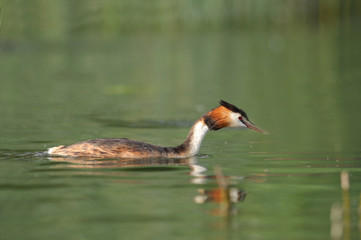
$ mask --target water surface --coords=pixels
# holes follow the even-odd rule
[[[330,212],[333,205],[342,203],[340,172],[346,170],[350,173],[351,239],[359,237],[357,207],[360,199],[361,157],[360,116],[360,35],[357,17],[357,6],[349,14],[337,15],[337,6],[304,4],[302,10],[279,1],[271,8],[266,2],[256,6],[245,1],[241,4],[205,5],[200,4],[168,5],[163,0],[149,7],[125,1],[123,5],[110,0],[99,3],[88,1],[80,2],[51,0],[30,5],[25,1],[3,1],[0,34],[0,239],[247,239],[330,239]],[[52,159],[43,154],[48,147],[90,139],[108,137],[124,137],[166,146],[180,144],[185,138],[192,123],[200,116],[217,105],[221,98],[245,110],[253,122],[271,133],[266,135],[244,130],[222,130],[208,133],[197,157],[190,159],[164,159],[126,160]],[[221,168],[229,185],[245,194],[245,198],[225,211],[221,203],[194,203],[201,192],[217,189],[219,182],[214,178],[216,168]],[[289,15],[280,22],[287,8]],[[326,9],[334,9],[328,16]]]

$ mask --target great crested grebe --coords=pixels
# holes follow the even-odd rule
[[[173,147],[163,147],[150,144],[125,138],[112,138],[89,140],[77,143],[67,146],[60,145],[62,146],[53,147],[48,149],[48,154],[55,156],[81,157],[104,158],[151,158],[155,157],[174,158],[183,158],[193,156],[197,154],[200,148],[203,139],[208,130],[218,130],[225,127],[238,128],[245,127],[267,135],[267,132],[254,125],[249,119],[244,111],[225,101],[221,100],[220,104],[217,108],[213,109],[202,116],[194,123],[185,141],[180,145]]]

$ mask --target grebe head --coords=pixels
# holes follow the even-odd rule
[[[219,102],[221,106],[217,107],[206,114],[205,113],[204,120],[206,124],[210,130],[218,130],[225,127],[238,128],[243,127],[251,129],[264,134],[268,134],[268,132],[259,128],[252,123],[249,119],[246,113],[241,109],[225,101],[222,100]]]

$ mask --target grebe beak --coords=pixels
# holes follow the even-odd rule
[[[243,119],[243,121],[242,121],[247,127],[248,128],[261,133],[265,134],[269,134],[268,132],[256,126],[252,123],[251,122],[246,120],[247,119]]]

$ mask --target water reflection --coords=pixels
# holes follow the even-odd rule
[[[222,169],[219,167],[215,167],[215,178],[217,182],[217,187],[210,189],[198,189],[199,195],[195,196],[194,201],[199,204],[204,204],[208,202],[217,203],[217,207],[211,211],[212,215],[220,216],[225,217],[239,213],[235,207],[235,203],[237,203],[244,200],[246,196],[246,192],[234,187],[231,187],[228,181],[229,178],[224,176]]]
[[[161,167],[165,170],[167,166],[184,166],[189,167],[190,171],[189,174],[192,176],[191,183],[200,185],[205,184],[210,180],[216,180],[217,184],[217,187],[210,189],[201,188],[197,190],[199,194],[194,199],[195,203],[202,204],[209,202],[218,203],[221,207],[220,215],[224,215],[234,211],[233,206],[235,203],[245,200],[246,193],[237,188],[231,186],[230,181],[243,179],[242,177],[226,176],[225,177],[220,167],[215,168],[215,175],[208,175],[204,173],[208,170],[203,166],[199,165],[198,161],[198,157],[193,156],[188,158],[179,159],[157,158],[127,159],[102,159],[82,158],[48,157],[48,159],[54,163],[59,163],[52,167],[59,168],[64,167],[80,169],[115,168],[128,168],[153,170],[158,170],[160,169],[155,167]],[[231,184],[235,185],[236,183]]]
[[[54,163],[57,163],[51,167],[58,168],[95,169],[98,168],[123,168],[132,169],[135,171],[140,169],[148,171],[171,170],[175,170],[174,166],[184,166],[190,169],[189,173],[192,177],[190,181],[191,184],[202,185],[209,185],[215,182],[215,186],[210,188],[200,188],[196,191],[199,193],[193,199],[196,204],[204,204],[208,203],[215,204],[209,215],[221,217],[224,220],[220,220],[219,225],[223,228],[229,226],[233,218],[231,217],[239,213],[235,205],[241,201],[245,200],[246,192],[236,187],[239,181],[243,177],[231,176],[225,176],[221,168],[217,166],[214,171],[214,175],[205,173],[208,169],[198,163],[198,157],[193,157],[181,159],[150,158],[142,159],[100,159],[78,158],[51,157],[47,158]],[[85,173],[90,174],[98,175],[100,173],[98,172]],[[101,174],[115,174],[111,172],[105,172]]]
[[[180,159],[156,158],[148,158],[136,159],[132,158],[126,159],[99,159],[83,158],[79,158],[49,157],[48,159],[53,162],[57,162],[61,165],[57,165],[57,167],[64,167],[64,165],[71,168],[81,168],[85,169],[94,168],[142,168],[156,169],[154,167],[178,166],[186,166],[190,168],[190,172],[189,174],[195,177],[203,178],[207,176],[202,174],[208,169],[198,164],[197,157],[193,157]]]

